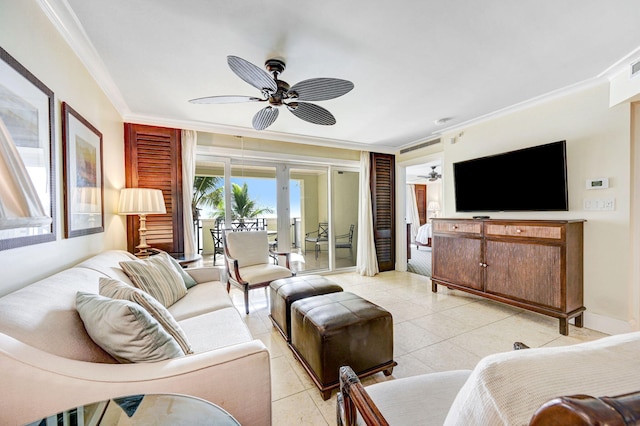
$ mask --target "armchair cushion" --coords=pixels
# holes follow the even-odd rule
[[[122,268],[134,284],[134,285],[152,296],[164,306],[169,307],[187,294],[187,289],[183,280],[179,274],[172,265],[168,254],[163,252],[144,260],[124,261],[119,263]]]
[[[243,279],[251,285],[257,283],[270,282],[278,279],[291,277],[292,273],[290,270],[282,266],[270,264],[262,264],[258,265],[254,265],[241,268],[240,272]]]
[[[238,264],[241,268],[254,265],[269,263],[269,249],[267,231],[239,231],[237,232],[228,232],[226,236],[227,247],[231,257],[238,260]]]
[[[417,424],[442,425],[452,403],[459,391],[470,375],[471,370],[455,370],[422,375],[387,381],[365,387],[366,390],[390,425],[404,425]]]
[[[143,308],[135,303],[125,300],[112,299],[99,295],[78,291],[76,297],[76,304],[78,312],[90,337],[101,347],[112,356],[123,363],[147,362],[158,361],[183,356],[184,353],[173,337]]]
[[[142,306],[155,319],[159,322],[162,326],[178,343],[185,354],[193,353],[191,346],[185,334],[180,326],[168,310],[150,295],[139,289],[117,280],[101,277],[99,280],[99,294],[114,299],[128,300]]]

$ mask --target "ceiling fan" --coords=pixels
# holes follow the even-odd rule
[[[436,180],[441,178],[443,176],[435,171],[435,170],[437,166],[431,166],[432,171],[427,175],[418,175],[418,177],[427,179],[430,181],[436,181]]]
[[[336,123],[335,117],[328,110],[307,101],[321,101],[336,98],[345,94],[352,90],[354,85],[351,81],[333,78],[314,78],[305,80],[291,86],[287,82],[277,79],[286,67],[285,62],[279,59],[268,59],[265,63],[265,67],[272,75],[253,64],[241,58],[231,55],[227,57],[227,62],[232,71],[243,80],[261,91],[262,97],[243,96],[233,95],[213,96],[193,99],[188,102],[199,104],[217,104],[247,102],[268,102],[269,105],[257,112],[253,117],[252,124],[255,130],[263,130],[270,126],[277,119],[279,112],[279,107],[284,106],[297,117],[308,122],[321,125],[332,125]]]

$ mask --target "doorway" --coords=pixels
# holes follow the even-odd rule
[[[406,202],[407,250],[407,271],[430,277],[432,272],[431,265],[431,248],[432,227],[431,220],[439,215],[442,207],[442,163],[440,159],[406,167]]]

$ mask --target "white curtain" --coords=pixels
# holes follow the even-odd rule
[[[184,247],[185,254],[193,254],[198,253],[194,228],[192,205],[193,193],[193,188],[195,176],[196,156],[197,134],[194,130],[182,130],[181,138],[182,146],[182,171],[183,193],[183,201]]]
[[[360,156],[359,209],[358,214],[359,226],[357,250],[356,270],[360,275],[367,276],[375,276],[379,271],[375,247],[371,196],[370,185],[370,161],[369,152],[362,151]]]
[[[411,242],[415,241],[415,236],[417,235],[420,225],[419,212],[418,212],[416,196],[415,195],[415,184],[408,184],[406,193],[407,205],[406,207],[408,216],[407,219],[410,224],[411,222]]]

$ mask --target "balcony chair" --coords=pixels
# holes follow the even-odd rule
[[[352,244],[355,225],[351,223],[350,227],[349,232],[346,234],[336,236],[335,248],[349,248],[351,256],[353,259]]]
[[[213,261],[213,265],[216,266],[217,255],[221,255],[224,254],[223,248],[222,235],[222,230],[217,227],[215,228],[210,228],[210,232],[213,240],[214,246]]]
[[[306,253],[306,246],[308,242],[314,243],[315,255],[315,259],[317,259],[320,252],[320,244],[328,242],[329,231],[328,222],[320,222],[318,225],[318,230],[306,233],[305,238],[305,255]]]
[[[295,275],[290,268],[290,253],[270,251],[267,231],[252,231],[236,232],[227,229],[223,233],[223,240],[226,274],[227,272],[227,291],[229,292],[232,284],[243,290],[246,314],[249,315],[249,290],[257,288],[267,287],[272,281],[283,278],[287,278]],[[280,266],[271,262],[272,257],[284,256],[286,260],[286,267]]]

